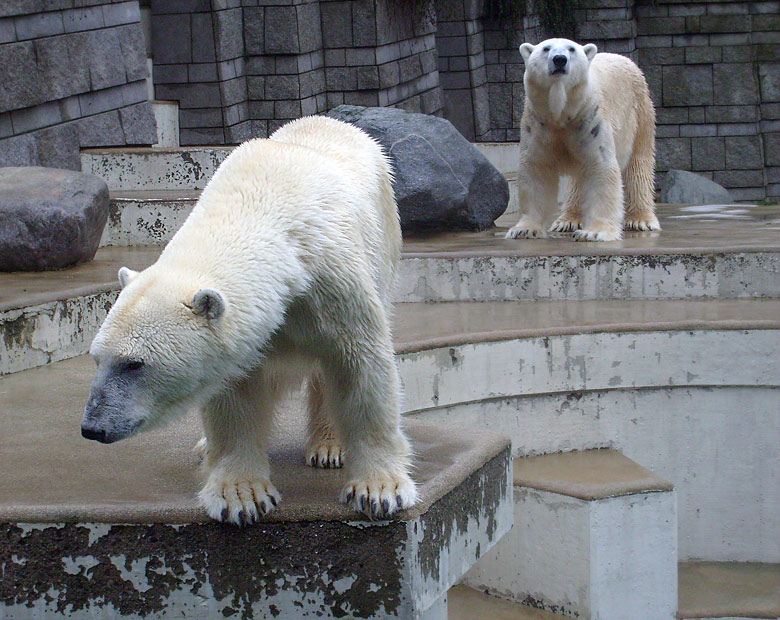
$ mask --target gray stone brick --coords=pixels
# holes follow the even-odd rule
[[[400,72],[398,62],[390,62],[379,66],[378,68],[380,88],[386,88],[394,86],[400,83]]]
[[[62,13],[64,32],[68,33],[86,31],[104,27],[104,23],[102,7],[98,6],[94,7],[90,7],[67,10]]]
[[[435,51],[431,50],[430,51],[426,51],[420,54],[420,61],[422,68],[423,74],[427,74],[436,71],[437,57]]]
[[[660,106],[662,102],[662,66],[646,66],[642,68],[649,88],[651,97],[656,106]]]
[[[153,15],[184,13],[203,12],[211,10],[211,0],[151,0],[151,7]]]
[[[697,16],[706,14],[706,6],[702,4],[680,4],[682,5],[668,6],[668,13],[670,17],[677,16]]]
[[[487,66],[487,74],[489,82],[494,82],[515,81],[515,80],[507,78],[507,65],[497,65],[493,64]],[[515,65],[509,65],[513,67]]]
[[[357,67],[357,88],[360,90],[375,89],[379,88],[379,80],[378,69],[375,65],[371,67]]]
[[[720,46],[725,46],[746,45],[751,43],[751,35],[748,33],[728,33],[720,34],[714,33],[709,35],[711,45]]]
[[[280,55],[275,57],[275,74],[294,74],[298,73],[298,56],[294,55]]]
[[[9,166],[28,166],[39,164],[37,149],[37,144],[35,139],[31,133],[19,136],[15,136],[7,139],[0,140],[0,167]]]
[[[511,127],[513,123],[512,96],[512,86],[509,84],[489,84],[488,89],[490,105],[490,118],[491,126],[495,127],[504,128]]]
[[[266,7],[265,12],[265,49],[268,54],[296,54],[300,52],[300,44],[298,35],[296,7],[292,6],[282,7]]]
[[[466,56],[468,53],[468,47],[466,37],[448,37],[444,38],[440,38],[437,42],[438,54],[443,57],[456,56]]]
[[[766,166],[780,166],[780,133],[772,133],[763,135],[764,145],[764,161]]]
[[[731,195],[732,199],[738,202],[760,202],[765,200],[770,194],[770,186],[765,187],[735,188],[729,189],[729,194]]]
[[[689,124],[679,126],[681,137],[713,137],[717,135],[717,126],[709,124]]]
[[[657,125],[655,134],[657,138],[676,137],[680,137],[680,129],[679,125]]]
[[[268,131],[269,137],[277,130],[286,124],[289,120],[268,120]]]
[[[261,100],[265,98],[265,85],[266,77],[260,76],[249,76],[246,78],[248,98],[252,100]]]
[[[780,167],[768,167],[765,169],[767,181],[774,184],[780,183]]]
[[[234,79],[225,81],[220,84],[223,106],[231,106],[247,100],[247,91],[246,80],[243,76]]]
[[[213,13],[213,21],[216,57],[218,61],[222,61],[237,58],[243,56],[244,48],[242,11],[239,7],[234,9],[223,10]]]
[[[636,44],[638,48],[668,48],[672,46],[672,35],[640,35],[636,37]]]
[[[51,102],[43,103],[33,107],[12,111],[11,116],[12,123],[15,134],[25,133],[34,130],[60,123],[62,119],[60,107],[57,102]]]
[[[780,120],[762,120],[759,124],[760,131],[761,133],[780,132]]]
[[[750,10],[749,3],[740,2],[739,0],[732,2],[721,2],[718,4],[708,4],[707,9],[707,13],[713,15],[749,14]]]
[[[756,31],[780,31],[780,14],[776,13],[772,14],[767,14],[753,15],[751,19],[751,30]]]
[[[634,37],[636,34],[635,23],[631,20],[622,20],[620,21],[588,21],[577,25],[577,35],[579,39],[590,40],[621,39]],[[677,27],[670,25],[670,30],[665,31],[664,34],[669,34],[677,31]]]
[[[244,76],[244,63],[243,58],[238,58],[221,62],[216,64],[218,78],[223,81],[229,80]]]
[[[714,103],[720,105],[754,104],[759,102],[758,91],[758,84],[753,63],[733,63],[726,65],[717,65],[713,67]]]
[[[673,168],[685,170],[691,170],[691,138],[661,138],[656,141],[656,170],[663,171]]]
[[[155,64],[170,64],[189,63],[192,59],[192,44],[197,37],[191,37],[190,16],[172,15],[157,15],[152,21],[152,45]],[[213,59],[213,37],[211,37],[210,45],[212,53],[210,58],[201,56],[195,59],[196,62],[205,62]],[[199,25],[195,20],[204,16],[193,15],[193,23]],[[211,18],[208,14],[208,20],[210,25]]]
[[[118,109],[123,106],[123,100],[122,85],[101,90],[86,93],[79,96],[79,103],[82,116],[95,115],[110,110]]]
[[[143,32],[140,23],[135,23],[114,29],[114,34],[118,38],[125,69],[127,81],[133,81],[141,79],[145,79],[148,75],[148,69],[146,61],[146,49]]]
[[[126,71],[120,41],[113,30],[108,29],[70,35],[70,37],[86,37],[87,45],[91,58],[100,58],[101,62],[90,62],[89,67],[91,87],[94,90],[120,85],[126,82]]]
[[[421,104],[423,113],[428,114],[434,114],[443,109],[442,94],[440,88],[434,88],[421,94]]]
[[[79,141],[81,148],[98,147],[106,147],[120,145],[124,144],[124,134],[122,128],[118,110],[111,110],[111,111],[87,117],[75,122],[78,128]]]
[[[400,58],[400,45],[397,43],[390,43],[392,44],[383,45],[376,48],[377,64],[383,64]]]
[[[12,18],[0,18],[0,44],[12,42],[16,41],[16,35],[14,21]]]
[[[272,100],[297,99],[300,95],[300,88],[298,76],[269,76],[266,78],[265,93],[265,98]]]
[[[126,107],[119,110],[120,120],[124,137],[125,143],[129,145],[149,145],[157,142],[157,129],[156,122],[151,103],[146,102]]]
[[[235,126],[247,120],[247,106],[245,101],[234,105],[223,107],[223,113],[224,123],[226,127]]]
[[[759,44],[753,47],[755,51],[755,60],[760,62],[765,61],[775,61],[780,60],[780,46],[769,44]]]
[[[758,66],[758,71],[760,90],[761,102],[780,102],[780,63],[763,63]]]
[[[469,72],[450,72],[448,73],[439,75],[442,89],[451,90],[470,89],[471,85],[471,80]]]
[[[718,125],[718,136],[745,136],[756,135],[758,128],[756,123],[729,123],[727,124],[722,124]]]
[[[27,15],[23,15],[15,18],[15,23],[16,35],[18,40],[38,39],[44,37],[51,36],[64,33],[63,17],[61,12],[38,12]]]
[[[714,171],[713,180],[727,188],[751,187],[764,186],[763,177],[763,170],[723,170],[721,171]]]
[[[685,50],[685,60],[687,64],[695,64],[716,63],[721,62],[722,54],[722,48],[718,47],[690,47]]]
[[[296,7],[300,53],[307,53],[322,49],[322,35],[320,9],[319,3],[312,3]]]
[[[158,85],[156,88],[156,95],[159,99],[164,100],[178,101],[181,108],[196,108],[221,107],[221,102],[219,86],[217,83],[205,83],[199,84],[180,85],[178,84],[166,85]]]
[[[78,131],[75,123],[66,123],[34,132],[32,135],[36,143],[38,164],[46,167],[75,170],[81,170],[79,151],[79,140]]]
[[[353,44],[358,47],[376,46],[377,42],[376,19],[374,3],[368,2],[354,2],[352,5],[352,20]]]
[[[759,136],[744,136],[740,137],[725,137],[726,161],[726,169],[755,169],[763,167],[763,161],[761,139]]]
[[[340,67],[346,65],[346,50],[342,49],[329,49],[324,51],[325,65],[331,67]]]
[[[90,71],[87,65],[70,56],[69,36],[57,36],[35,40],[34,45],[37,61],[37,69],[43,82],[43,86],[48,99],[60,99],[90,90]]]
[[[345,104],[350,105],[373,107],[379,106],[379,99],[376,91],[354,91],[344,93]]]
[[[276,119],[295,119],[301,117],[301,102],[297,100],[292,100],[288,101],[276,101],[274,113]]]
[[[345,58],[347,66],[357,66],[376,65],[376,54],[374,48],[353,48],[345,50]]]
[[[750,32],[751,26],[751,21],[749,15],[707,15],[699,17],[701,29],[702,32],[715,33],[731,33]]]
[[[753,60],[753,50],[751,46],[747,45],[741,46],[729,46],[722,49],[722,58],[723,62],[731,63],[732,62],[749,62]]]
[[[274,115],[274,101],[250,101],[248,108],[250,118],[255,119],[271,119]]]
[[[713,68],[707,65],[690,65],[686,66],[663,66],[663,106],[707,105],[713,103]]]
[[[349,68],[335,68],[327,68],[325,73],[327,89],[332,90],[353,90],[357,88],[357,81],[355,69]]]
[[[705,107],[688,107],[688,122],[697,124],[705,122]]]
[[[331,109],[340,105],[344,104],[344,92],[328,92],[326,95],[326,108]],[[386,105],[386,103],[382,103],[381,105]]]
[[[9,137],[14,134],[11,119],[11,112],[8,112],[0,114],[0,139]]]
[[[264,75],[273,74],[275,71],[275,62],[273,56],[254,56],[256,57],[251,57],[246,60],[246,71],[247,75]]]
[[[191,15],[191,54],[192,62],[197,63],[203,63],[212,62],[216,61],[215,41],[212,16],[210,13],[196,13]],[[159,62],[155,51],[155,65]],[[181,46],[186,47],[187,40],[181,43]],[[179,17],[181,19],[187,19]]]
[[[324,48],[343,48],[352,47],[353,43],[352,28],[352,2],[340,2],[332,2],[322,3],[320,7],[323,41]]]
[[[138,0],[118,3],[104,4],[102,7],[103,16],[105,25],[108,27],[132,23],[140,22],[140,13]]]
[[[705,115],[706,121],[710,123],[753,122],[758,120],[758,110],[757,106],[746,106],[708,106],[705,110]]]
[[[45,87],[37,67],[33,43],[27,42],[9,44],[0,46],[0,98],[0,112],[36,105],[46,99]]]
[[[422,68],[419,56],[411,56],[413,57],[402,58],[399,62],[399,66],[401,82],[406,82],[411,81],[419,77],[423,74]]]
[[[123,104],[125,106],[137,103],[148,101],[148,89],[145,80],[141,80],[117,87],[121,89]]]
[[[191,64],[187,66],[188,70],[188,82],[214,82],[218,80],[216,65],[215,63],[204,63],[200,64]],[[158,72],[161,67],[155,67],[155,75]]]
[[[246,55],[261,55],[265,53],[265,32],[264,21],[265,9],[261,7],[244,7],[243,22],[245,46]]]
[[[227,144],[239,144],[255,137],[253,126],[253,122],[249,120],[244,120],[235,125],[226,127],[225,130],[225,140]]]
[[[225,134],[223,128],[189,128],[180,130],[180,145],[185,146],[210,144],[214,145],[225,144]]]
[[[691,140],[692,162],[692,170],[696,171],[709,170],[722,170],[725,166],[725,138],[711,137],[695,138]]]
[[[684,64],[685,49],[680,47],[674,48],[639,49],[638,55],[639,63],[642,67],[657,65],[680,65]]]
[[[325,92],[325,74],[323,70],[320,69],[309,72],[300,75],[300,98],[309,97],[318,95]]]

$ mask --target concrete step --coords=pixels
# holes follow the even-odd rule
[[[459,585],[452,588],[448,594],[448,620],[562,620],[567,617],[544,610],[538,609],[496,597],[463,585]]]
[[[109,446],[86,441],[80,437],[80,420],[94,369],[90,360],[82,357],[0,378],[0,432],[4,461],[15,464],[0,477],[0,536],[5,541],[0,552],[4,575],[0,583],[0,616],[12,618],[71,618],[146,617],[164,612],[166,617],[213,618],[240,613],[240,617],[327,618],[343,617],[446,620],[446,591],[512,527],[511,462],[508,441],[494,434],[410,423],[407,429],[416,454],[415,473],[422,494],[419,504],[392,521],[368,521],[336,502],[343,475],[341,470],[316,470],[303,465],[303,417],[298,400],[285,404],[271,446],[272,477],[284,500],[261,524],[240,530],[211,523],[194,501],[200,484],[197,459],[192,449],[202,432],[194,415],[161,429]]]
[[[542,609],[587,620],[624,620],[628,618],[647,620],[674,620],[677,607],[677,535],[676,496],[672,485],[614,450],[603,449],[521,458],[514,460],[515,525],[512,531],[465,576],[464,581],[469,586]]]
[[[679,610],[678,615],[679,619],[710,618],[725,620],[749,618],[780,619],[780,564],[697,562],[686,562],[679,565]]]
[[[200,195],[200,190],[176,190],[142,191],[117,191],[111,193],[109,217],[100,242],[101,247],[108,246],[161,246],[167,244],[186,219]]]

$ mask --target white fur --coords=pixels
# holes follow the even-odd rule
[[[91,352],[99,364],[119,359],[144,359],[146,381],[138,386],[125,414],[148,429],[164,418],[196,408],[200,410],[207,439],[200,446],[207,478],[199,499],[211,517],[237,524],[255,522],[260,512],[271,510],[281,497],[271,483],[265,445],[275,404],[289,391],[309,377],[310,438],[306,460],[320,466],[340,466],[343,458],[348,475],[340,499],[372,516],[384,516],[414,504],[418,493],[409,475],[410,447],[400,428],[399,384],[389,326],[390,297],[401,246],[400,224],[392,189],[389,164],[377,144],[359,129],[329,118],[309,116],[286,125],[267,140],[253,140],[238,147],[217,170],[191,214],[154,265],[137,275],[125,269],[119,275],[124,288],[94,342]]]
[[[573,232],[575,239],[585,241],[620,240],[623,227],[636,230],[660,230],[654,211],[654,111],[646,83],[639,69],[627,58],[613,54],[598,54],[594,44],[582,46],[566,39],[551,39],[534,46],[525,42],[520,48],[526,67],[524,77],[526,100],[521,125],[520,157],[518,175],[519,198],[522,214],[517,224],[507,232],[507,238],[531,238],[545,236],[545,231]],[[562,214],[550,225],[556,210],[560,175],[570,175],[572,180]],[[558,55],[566,56],[565,73],[556,73],[553,58]]]

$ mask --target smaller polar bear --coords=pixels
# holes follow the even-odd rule
[[[416,503],[417,487],[409,475],[412,450],[400,427],[399,379],[389,325],[390,297],[401,246],[400,222],[392,188],[390,166],[379,145],[358,128],[327,117],[307,117],[285,125],[268,139],[251,140],[237,148],[220,166],[188,218],[154,265],[139,273],[123,268],[118,275],[123,289],[92,344],[90,352],[98,366],[82,423],[82,436],[105,443],[117,441],[189,411],[200,410],[206,438],[199,443],[207,479],[199,500],[212,519],[241,525],[255,522],[281,500],[271,480],[266,448],[274,406],[308,377],[309,442],[305,461],[315,467],[341,467],[343,445],[346,476],[340,500],[371,517],[384,517]]]
[[[521,124],[520,160],[518,174],[519,201],[522,212],[519,222],[507,232],[506,238],[531,238],[544,236],[548,226],[550,232],[574,232],[575,239],[582,241],[612,241],[621,239],[623,227],[630,230],[661,230],[654,211],[655,113],[646,82],[639,68],[627,58],[616,54],[598,53],[594,44],[582,46],[568,39],[549,39],[535,46],[525,43],[519,48],[525,62],[524,83],[526,96]],[[549,226],[556,212],[559,177],[568,174],[571,179],[562,214]]]

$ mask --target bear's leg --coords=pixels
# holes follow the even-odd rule
[[[321,359],[323,371],[323,390],[327,409],[333,412],[337,436],[344,441],[346,482],[340,494],[340,501],[371,517],[382,517],[412,506],[417,500],[417,488],[409,473],[411,466],[411,448],[401,429],[399,403],[400,382],[384,308],[373,291],[353,292],[349,303],[354,307],[357,301],[361,305],[349,321],[338,321],[338,338],[331,341]],[[325,333],[334,333],[332,324]]]
[[[599,146],[603,161],[583,167],[578,173],[578,181],[582,194],[583,227],[573,233],[576,241],[611,241],[620,240],[622,236],[623,193],[620,169],[613,153],[606,152],[604,146]]]
[[[203,466],[207,476],[206,482],[199,494],[199,499],[209,516],[215,520],[240,525],[255,523],[261,514],[265,514],[274,508],[282,497],[270,481],[270,469],[265,447],[272,419],[273,408],[279,398],[279,391],[271,382],[262,380],[262,375],[260,371],[238,382],[219,395],[211,399],[201,412],[207,445]]]
[[[336,439],[334,426],[324,402],[325,398],[323,380],[321,373],[316,373],[311,376],[307,387],[308,405],[308,435],[306,455],[306,463],[313,467],[330,468],[342,468],[343,458],[341,443]]]
[[[517,223],[507,231],[505,238],[509,239],[545,237],[548,223],[557,209],[557,197],[559,177],[557,173],[535,163],[521,164],[518,173],[518,198],[520,207],[523,211]]]
[[[623,180],[626,203],[626,210],[624,227],[628,230],[652,231],[662,229],[655,214],[654,187],[654,155],[651,141],[649,148],[645,143],[647,138],[642,139],[638,136],[634,150],[623,175]]]
[[[562,214],[554,221],[549,230],[551,232],[572,232],[582,227],[582,215],[580,207],[582,196],[581,190],[577,177],[569,177],[568,182],[567,195]]]

